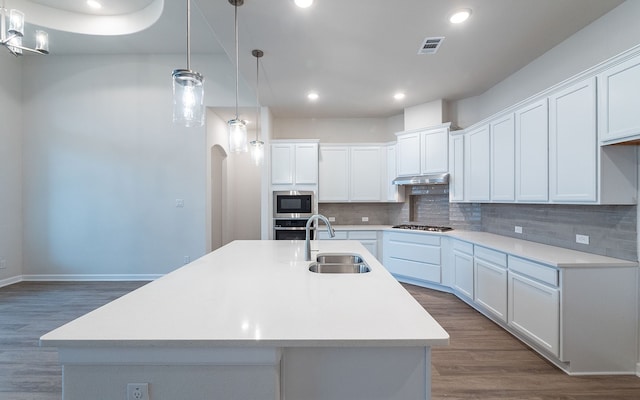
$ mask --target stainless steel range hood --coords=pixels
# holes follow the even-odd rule
[[[392,184],[399,185],[426,185],[445,184],[449,184],[449,175],[447,172],[442,174],[433,174],[414,176],[409,176],[399,177],[393,180]]]

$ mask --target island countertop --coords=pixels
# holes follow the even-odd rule
[[[41,345],[58,347],[169,346],[300,347],[430,346],[448,344],[448,334],[359,242],[351,241],[312,241],[313,258],[318,253],[344,252],[361,254],[372,271],[364,274],[316,274],[308,270],[309,262],[304,260],[304,241],[235,241],[41,337]]]

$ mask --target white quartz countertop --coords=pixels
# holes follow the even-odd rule
[[[312,241],[313,257],[319,252],[345,252],[362,254],[372,272],[361,274],[316,274],[308,270],[309,262],[304,261],[304,241],[235,241],[102,307],[44,335],[41,339],[41,345],[62,347],[159,346],[268,346],[272,347],[353,346],[427,346],[448,344],[449,335],[383,267],[361,244],[355,241]]]

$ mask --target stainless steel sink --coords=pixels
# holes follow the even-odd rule
[[[325,264],[359,264],[364,262],[361,256],[354,254],[337,254],[322,253],[317,255],[316,260],[318,263]]]
[[[326,264],[314,262],[309,266],[309,271],[316,273],[343,274],[352,274],[365,273],[370,272],[370,268],[366,264],[362,263],[358,264],[342,264],[330,263]]]
[[[309,271],[316,273],[345,274],[354,274],[370,272],[370,269],[361,256],[356,254],[340,253],[322,253],[317,255],[316,262],[310,263]]]

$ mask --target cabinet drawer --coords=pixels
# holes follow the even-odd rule
[[[508,256],[508,268],[513,271],[530,277],[544,283],[554,286],[558,286],[559,284],[558,271],[551,267],[512,256]]]
[[[474,253],[475,257],[505,268],[507,267],[507,254],[494,250],[479,246],[474,246]]]
[[[441,283],[440,276],[440,266],[436,265],[408,260],[391,258],[385,265],[389,272],[395,275],[400,275],[406,277],[437,283]]]
[[[318,231],[316,237],[320,240],[334,239],[335,240],[347,240],[348,238],[348,232],[346,231],[335,231],[335,235],[332,239],[326,230],[322,229],[323,230]]]
[[[377,232],[375,231],[349,231],[348,234],[348,238],[352,240],[377,240]]]
[[[390,245],[386,246],[385,251],[391,258],[414,261],[440,265],[440,246],[434,246],[403,242],[391,242]]]
[[[389,241],[394,242],[407,242],[412,243],[429,245],[440,246],[440,236],[421,233],[415,233],[393,232],[389,232],[387,233]]]
[[[474,246],[472,243],[456,240],[454,240],[453,245],[453,250],[456,250],[469,255],[473,255]]]

